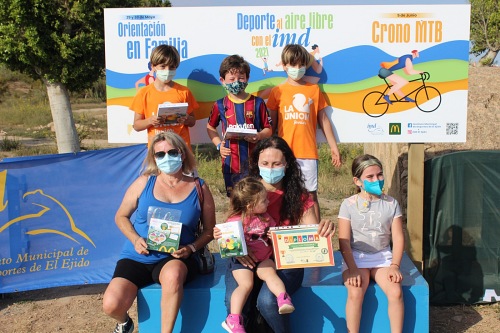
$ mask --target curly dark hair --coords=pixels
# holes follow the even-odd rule
[[[280,150],[284,155],[286,163],[286,171],[283,180],[283,189],[284,195],[282,205],[280,208],[280,221],[289,220],[291,225],[297,225],[300,221],[304,213],[304,207],[309,195],[304,183],[303,176],[295,157],[291,149],[285,140],[276,136],[272,136],[258,142],[251,154],[249,169],[249,175],[254,177],[261,178],[258,163],[261,152],[266,149],[271,148]]]

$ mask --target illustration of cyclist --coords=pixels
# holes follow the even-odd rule
[[[402,68],[407,75],[423,74],[423,72],[415,70],[413,67],[413,59],[418,58],[419,54],[417,50],[412,50],[410,54],[404,55],[391,62],[381,62],[381,67],[379,71],[379,77],[389,80],[392,86],[383,97],[387,103],[392,105],[392,101],[390,99],[390,94],[396,94],[401,99],[403,99],[408,102],[415,102],[414,100],[404,94],[400,89],[409,83],[409,81],[393,72]]]

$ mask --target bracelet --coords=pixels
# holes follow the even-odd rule
[[[390,266],[394,265],[398,267],[398,269],[400,269],[400,265],[399,265],[395,263],[391,263]]]
[[[188,244],[187,247],[189,247],[191,249],[192,253],[196,252],[196,245],[195,247],[194,243],[190,243],[192,244]]]

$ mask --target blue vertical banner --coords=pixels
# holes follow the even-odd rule
[[[0,293],[13,292],[60,286],[105,283],[110,281],[117,258],[126,239],[115,225],[114,216],[128,187],[139,175],[147,151],[145,145],[137,145],[128,147],[78,153],[6,159],[0,165]]]

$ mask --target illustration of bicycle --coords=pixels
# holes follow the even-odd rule
[[[434,111],[441,105],[441,94],[437,88],[425,84],[425,81],[429,80],[430,76],[428,72],[421,73],[419,78],[410,81],[408,82],[422,81],[422,84],[406,95],[400,98],[394,94],[395,99],[389,99],[393,104],[398,102],[405,103],[414,103],[406,100],[404,100],[414,95],[414,102],[419,110],[429,113]],[[377,91],[373,91],[367,94],[364,98],[362,104],[364,112],[369,116],[375,118],[383,116],[387,111],[390,105],[384,98],[385,94],[392,86],[387,80],[379,75],[380,78],[384,79],[387,86],[383,92]]]

